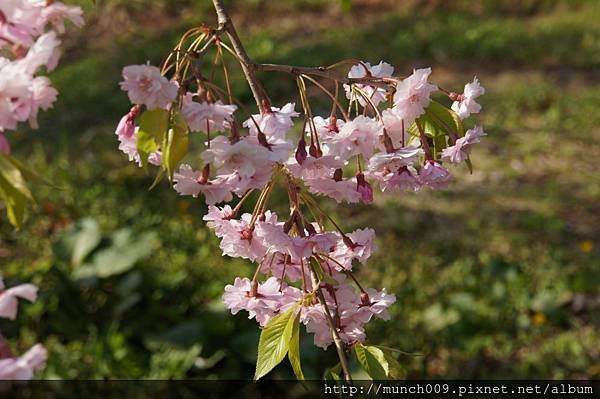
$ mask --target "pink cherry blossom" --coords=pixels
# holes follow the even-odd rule
[[[261,326],[265,326],[273,316],[295,302],[299,299],[299,290],[286,286],[275,277],[271,277],[261,284],[257,284],[256,290],[252,290],[252,282],[247,278],[242,279],[237,276],[233,285],[227,285],[222,299],[228,309],[235,315],[241,310],[247,311],[249,315],[249,319],[255,318]]]
[[[329,148],[327,145],[331,139],[337,135],[345,124],[345,121],[334,117],[332,118],[324,118],[320,116],[313,117],[314,126],[317,134],[322,145],[325,145],[325,149]],[[310,127],[307,123],[305,130],[307,134],[310,134]],[[327,154],[329,152],[323,151]]]
[[[346,160],[355,155],[361,154],[366,157],[370,157],[379,145],[379,137],[382,133],[383,126],[378,122],[370,118],[361,115],[350,121],[345,123],[338,134],[331,138],[330,143],[330,148],[343,159]]]
[[[249,178],[264,168],[270,168],[271,164],[269,150],[265,148],[245,137],[232,144],[225,136],[218,136],[211,140],[209,148],[203,152],[202,157],[205,162],[213,164],[217,170],[219,174],[224,174],[235,173],[242,178]]]
[[[395,172],[382,175],[378,180],[382,192],[390,192],[399,190],[412,191],[419,191],[421,184],[417,177],[417,173],[415,169],[411,167],[404,166],[395,171]]]
[[[475,113],[479,113],[482,106],[475,101],[481,95],[485,94],[485,89],[480,84],[477,78],[475,77],[472,82],[465,85],[463,94],[457,96],[457,100],[453,102],[451,109],[456,112],[461,119],[464,119]]]
[[[183,101],[182,110],[182,115],[191,131],[202,132],[220,132],[229,128],[229,124],[233,119],[233,113],[237,110],[237,105],[225,105],[220,100],[213,103],[204,101],[200,102],[193,101],[193,95],[188,92]]]
[[[348,78],[362,78],[368,76],[376,78],[383,78],[392,77],[395,67],[382,61],[379,64],[371,66],[371,64],[367,62],[363,62],[352,66],[348,74]],[[369,98],[372,103],[376,106],[383,101],[385,101],[387,92],[384,88],[371,86],[364,84],[356,84],[356,87],[364,93]],[[352,101],[358,100],[363,107],[367,105],[367,100],[361,95],[352,90],[352,85],[345,84],[344,87],[347,98]]]
[[[368,168],[371,173],[387,171],[393,171],[403,166],[408,166],[413,164],[419,157],[423,155],[423,150],[417,147],[410,146],[398,149],[391,153],[386,153],[380,152],[371,157],[369,161]]]
[[[169,81],[162,75],[157,67],[148,65],[130,65],[123,69],[123,80],[120,84],[122,90],[127,91],[130,101],[134,104],[145,105],[150,109],[165,108],[175,100],[178,90],[178,86],[174,83]]]
[[[424,113],[425,108],[430,104],[430,96],[433,91],[437,90],[437,86],[430,84],[427,80],[431,72],[431,68],[420,69],[414,70],[413,74],[398,83],[394,97],[394,105],[393,109],[400,119],[404,120],[406,126],[410,126],[415,119]]]
[[[32,77],[16,64],[5,58],[0,57],[0,130],[15,129],[18,122],[22,122],[28,119],[32,96],[31,89]]]
[[[285,136],[293,125],[292,117],[299,117],[299,113],[295,111],[295,103],[288,103],[281,108],[271,107],[269,111],[254,115],[243,123],[243,126],[249,129],[251,135],[257,135],[259,131],[257,125],[262,133],[269,137],[280,139],[285,139]]]
[[[34,372],[44,368],[47,358],[47,353],[43,346],[39,344],[35,345],[24,354],[17,358],[4,358],[0,359],[0,380],[29,380],[33,378]]]
[[[309,156],[305,159],[301,165],[299,165],[294,157],[290,157],[287,164],[289,170],[295,177],[306,179],[314,179],[331,176],[336,169],[343,167],[345,162],[341,158],[331,155],[325,155],[317,158]]]
[[[472,145],[480,142],[481,137],[486,136],[486,135],[481,126],[477,126],[465,132],[465,136],[458,138],[453,146],[448,147],[443,150],[441,155],[441,159],[452,163],[460,163],[466,160],[469,156]]]
[[[251,223],[252,216],[249,214],[245,214],[239,219],[232,219],[221,225],[221,240],[220,247],[224,255],[249,259],[252,261],[261,260],[267,255],[268,251],[264,241],[259,237],[255,237],[254,229],[263,224],[273,224],[277,223],[277,214],[267,211],[264,215],[264,220],[256,221],[253,227]]]
[[[122,117],[116,129],[115,134],[119,137],[130,138],[134,135],[136,130],[135,121],[139,111],[137,106],[134,106],[127,114]]]
[[[36,73],[41,66],[45,66],[48,71],[54,70],[58,63],[60,56],[59,45],[60,47],[61,42],[58,38],[56,32],[50,31],[40,36],[34,44],[29,50],[24,58],[18,61],[18,64],[22,66],[27,73],[32,74]]]
[[[372,288],[368,288],[363,295],[367,303],[362,303],[357,310],[355,317],[365,323],[369,322],[372,316],[385,320],[390,320],[388,309],[391,305],[396,302],[396,296],[392,294],[387,294],[385,287],[381,292],[379,292]]]
[[[376,249],[374,241],[375,235],[375,231],[369,227],[365,229],[358,229],[351,233],[347,234],[347,236],[351,241],[353,245],[349,245],[340,237],[335,248],[329,255],[338,262],[332,265],[337,269],[352,270],[352,260],[357,259],[360,263],[365,263],[371,255]]]
[[[248,177],[242,177],[236,172],[226,175],[220,175],[216,177],[223,179],[226,185],[228,185],[234,193],[240,196],[244,195],[250,189],[263,189],[272,176],[271,170],[271,164],[258,170],[252,175]]]
[[[32,128],[37,129],[38,127],[37,117],[40,109],[45,110],[51,109],[58,95],[58,91],[55,88],[51,86],[51,81],[46,77],[40,76],[34,78],[31,83],[31,90],[32,94],[29,115],[29,123]]]
[[[0,4],[0,48],[4,44],[15,44],[20,45],[26,48],[30,47],[33,43],[33,37],[36,33],[37,23],[36,19],[39,18],[39,13],[35,15],[31,14],[33,10],[30,4],[20,0],[3,0]],[[34,17],[28,21],[29,17]]]
[[[389,108],[382,111],[382,116],[383,124],[389,137],[392,141],[392,145],[396,148],[404,147],[410,145],[413,139],[408,131],[410,125],[409,121],[403,121],[402,117],[391,108]]]
[[[332,178],[317,178],[315,179],[306,179],[305,182],[310,192],[330,197],[339,203],[343,202],[354,203],[361,202],[362,196],[357,190],[357,182],[355,178],[337,181]]]
[[[37,294],[38,288],[32,284],[22,284],[5,290],[5,287],[1,277],[0,279],[0,317],[1,317],[13,320],[16,318],[18,305],[18,298],[26,299],[30,302],[34,302],[37,298]]]
[[[55,1],[41,10],[41,17],[42,19],[40,23],[44,25],[47,23],[51,23],[56,31],[61,34],[65,32],[64,20],[70,20],[75,26],[80,27],[84,25],[84,21],[81,8],[76,6],[68,6],[60,2]]]
[[[305,326],[307,333],[314,334],[314,344],[319,347],[326,349],[333,341],[333,340],[325,314],[325,310],[322,304],[316,304],[311,306],[303,307],[301,311],[301,317],[300,319]]]
[[[211,204],[208,208],[208,212],[203,218],[206,222],[207,227],[214,229],[217,237],[222,237],[225,233],[225,229],[231,219],[235,216],[232,209],[230,205],[226,205],[222,208],[219,208]]]
[[[228,187],[226,179],[218,177],[215,179],[204,182],[199,181],[202,173],[199,171],[194,171],[189,164],[181,164],[177,172],[173,174],[174,188],[180,195],[189,195],[196,197],[201,193],[204,195],[206,203],[210,205],[226,201],[231,201],[233,197],[231,193],[231,188]]]
[[[419,181],[422,185],[427,186],[434,189],[441,188],[445,188],[448,184],[452,177],[448,170],[436,161],[428,160],[425,164],[421,170],[419,177]]]
[[[280,279],[285,279],[288,281],[295,282],[301,280],[302,276],[302,261],[294,259],[289,255],[277,252],[267,257],[270,258],[261,264],[261,272],[265,274],[269,274]],[[305,277],[309,272],[306,263],[304,263],[304,269]]]

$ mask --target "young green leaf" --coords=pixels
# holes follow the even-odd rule
[[[433,122],[448,133],[461,138],[465,132],[464,126],[461,119],[455,112],[436,101],[432,100],[425,113],[430,117]]]
[[[362,367],[369,375],[374,380],[385,380],[388,378],[389,370],[389,365],[382,350],[374,346],[366,346],[359,343],[354,346],[355,353],[358,361]]]
[[[330,368],[326,369],[323,375],[323,379],[326,380],[338,381],[342,381],[342,376],[341,378],[342,371],[340,362]]]
[[[140,115],[139,129],[136,138],[136,142],[142,165],[146,165],[149,154],[159,149],[159,145],[167,133],[169,121],[169,112],[162,109],[156,109],[154,110],[147,110]]]
[[[396,358],[398,353],[406,353],[396,349],[378,345],[374,347],[379,349],[383,352],[385,360],[388,365],[388,375],[389,379],[398,380],[406,378],[406,373],[404,369],[401,365]]]
[[[7,183],[29,200],[33,202],[33,198],[31,193],[25,182],[20,170],[5,156],[0,156],[0,175],[5,179]]]
[[[293,325],[292,334],[289,345],[288,358],[289,360],[295,375],[298,380],[305,380],[301,367],[301,362],[299,345],[300,331],[300,321],[299,323],[300,312],[297,312]]]
[[[24,165],[23,163],[16,159],[7,155],[0,154],[0,158],[4,157],[18,169],[21,173],[24,179],[29,182],[41,183],[59,190],[65,189],[55,184],[51,181],[38,173],[34,170]]]
[[[298,303],[286,311],[272,318],[261,332],[258,348],[258,355],[254,380],[258,380],[269,372],[283,360],[288,351],[293,332],[294,323],[299,306]]]
[[[339,285],[339,282],[333,278],[327,273],[322,268],[320,263],[313,257],[310,259],[311,265],[311,266],[315,272],[319,281],[324,282],[332,286],[336,286]]]
[[[0,197],[2,197],[5,203],[7,210],[7,215],[10,223],[17,228],[20,228],[23,222],[25,214],[25,205],[28,200],[25,196],[4,178],[2,174],[0,174]]]
[[[169,129],[166,137],[165,144],[163,147],[163,155],[162,157],[163,169],[167,171],[168,179],[172,179],[174,171],[177,166],[187,153],[189,144],[188,137],[188,129],[182,117],[179,114],[175,116],[173,127]]]

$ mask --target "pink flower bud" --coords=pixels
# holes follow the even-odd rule
[[[362,201],[366,203],[371,203],[373,200],[373,191],[372,186],[365,180],[364,174],[360,173],[356,175],[357,181],[357,190],[361,195]]]

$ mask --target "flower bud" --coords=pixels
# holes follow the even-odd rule
[[[369,296],[366,292],[362,291],[360,295],[361,303],[364,306],[371,306],[371,302]]]
[[[366,203],[371,203],[373,200],[373,191],[372,186],[365,180],[364,174],[360,173],[356,175],[357,181],[357,190],[361,195],[362,201]]]
[[[335,115],[332,115],[329,120],[330,120],[329,124],[327,127],[328,131],[331,132],[339,133],[339,129],[337,125],[337,119]]]
[[[343,180],[343,172],[341,168],[339,168],[334,171],[333,179],[338,182]]]
[[[271,146],[272,148],[271,144],[269,144],[265,135],[263,132],[258,132],[257,137],[258,140],[260,144],[261,145],[266,148],[270,151],[272,151]]]
[[[300,140],[298,143],[298,146],[296,150],[295,157],[296,160],[301,166],[307,157],[306,147],[306,143],[303,136]]]
[[[209,180],[210,170],[210,164],[206,164],[203,169],[200,176],[196,179],[197,183],[202,184],[207,184],[208,180]]]
[[[253,234],[252,229],[248,228],[244,228],[240,233],[241,239],[244,240],[251,241],[253,236]]]
[[[312,142],[309,148],[309,154],[315,158],[318,158],[322,156],[322,151],[316,146],[314,142]]]
[[[313,236],[317,234],[316,230],[312,224],[311,223],[307,223],[305,227],[307,231],[310,236]]]

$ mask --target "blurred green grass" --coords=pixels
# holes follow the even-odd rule
[[[600,180],[594,164],[600,155],[600,26],[600,7],[596,1],[495,0],[483,2],[410,1],[399,7],[395,1],[355,1],[349,14],[341,11],[338,1],[298,0],[283,2],[232,1],[233,14],[248,50],[257,61],[319,66],[346,58],[392,62],[400,71],[431,64],[436,82],[457,91],[476,73],[487,90],[480,119],[489,135],[474,152],[474,174],[456,169],[456,181],[448,190],[381,198],[372,207],[329,207],[348,229],[372,225],[376,228],[380,250],[359,275],[369,286],[384,287],[398,296],[389,322],[375,322],[368,330],[371,340],[413,353],[400,359],[410,377],[485,378],[597,378],[600,374],[599,216]],[[148,193],[152,178],[133,166],[116,149],[114,126],[129,104],[117,85],[122,65],[159,61],[186,27],[215,20],[207,2],[138,0],[129,2],[82,3],[89,12],[87,29],[69,38],[63,66],[51,76],[61,94],[55,109],[43,115],[40,131],[15,134],[15,154],[67,188],[63,191],[35,187],[40,204],[21,231],[14,232],[3,219],[1,226],[0,263],[8,281],[32,280],[41,286],[41,301],[24,307],[19,323],[0,323],[0,329],[10,337],[19,337],[23,348],[42,339],[51,355],[44,377],[77,378],[251,378],[258,334],[254,323],[224,312],[218,301],[223,287],[237,275],[251,273],[251,265],[219,256],[218,243],[200,220],[206,209],[198,200],[180,198],[165,184]],[[126,227],[135,238],[152,231],[161,244],[121,274],[88,281],[74,280],[71,258],[60,251],[75,222],[85,218],[97,220],[102,235],[98,251],[110,248],[113,232]],[[285,75],[260,74],[275,102],[296,101],[293,80]],[[314,349],[305,336],[304,366],[307,376],[317,377],[324,364],[335,364],[335,354]],[[239,77],[234,80],[236,96],[250,102],[250,92]],[[274,376],[291,376],[284,366]]]

